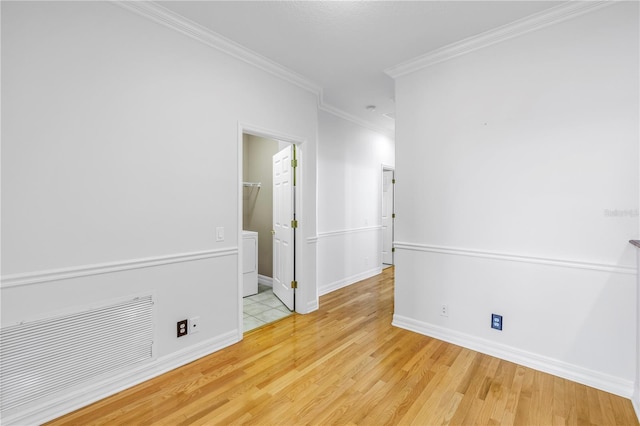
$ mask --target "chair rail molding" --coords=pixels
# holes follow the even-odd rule
[[[356,233],[368,232],[373,231],[378,231],[382,230],[382,226],[380,224],[375,226],[371,226],[354,228],[350,228],[338,230],[331,231],[319,232],[317,238],[320,239]]]
[[[637,268],[632,266],[608,264],[560,259],[546,258],[515,254],[486,251],[471,249],[440,246],[403,242],[394,242],[394,246],[397,251],[415,251],[451,255],[485,258],[497,260],[516,262],[538,264],[568,268],[593,270],[605,272],[632,275],[637,275]]]
[[[6,275],[2,276],[0,288],[5,288],[63,280],[68,279],[123,271],[128,270],[152,267],[176,263],[195,261],[205,259],[220,257],[238,255],[238,247],[231,247],[231,248],[182,253],[160,256],[135,259],[104,263],[84,265],[65,268]]]

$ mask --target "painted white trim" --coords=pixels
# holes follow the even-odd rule
[[[378,193],[380,194],[379,203],[381,230],[379,239],[380,249],[380,258],[382,265],[395,265],[395,254],[393,250],[394,244],[393,240],[396,232],[395,227],[395,204],[396,200],[395,187],[395,166],[392,166],[382,163],[380,171],[380,177]],[[385,171],[392,171],[393,181],[391,186],[392,192],[392,200],[391,239],[391,264],[384,263],[384,256],[383,252],[384,242],[384,230],[382,225],[383,221],[384,209],[384,175]]]
[[[238,124],[238,130],[240,137],[240,141],[242,141],[242,134],[248,134],[259,137],[269,139],[290,143],[290,144],[301,145],[305,143],[305,139],[292,135],[266,128],[249,124],[248,123],[239,121]],[[242,180],[240,182],[242,185]]]
[[[632,399],[632,403],[638,420],[640,421],[640,275],[636,275],[636,324],[635,322],[636,329],[636,351],[635,364],[636,368],[634,392]],[[640,265],[640,251],[636,250],[636,265]]]
[[[318,108],[373,131],[394,138],[394,131],[380,127],[370,122],[350,114],[325,102],[323,98],[323,90],[321,86],[294,71],[235,42],[152,1],[111,0],[113,3],[121,7],[166,27],[181,33],[206,45],[240,60],[316,95],[318,104]]]
[[[337,236],[347,235],[349,234],[365,232],[374,231],[382,231],[382,225],[377,225],[375,226],[362,227],[356,228],[352,228],[340,230],[323,232],[319,232],[317,238],[322,239]]]
[[[318,106],[319,109],[335,116],[344,120],[348,121],[372,131],[376,132],[391,138],[395,138],[395,131],[393,130],[383,128],[365,120],[348,113],[343,110],[325,103],[321,95],[319,99]]]
[[[384,70],[385,73],[394,79],[471,52],[553,25],[616,3],[618,0],[613,1],[607,0],[599,0],[597,1],[569,1],[560,5],[530,16],[502,26],[442,47]]]
[[[330,293],[341,288],[343,288],[358,282],[365,279],[372,277],[381,273],[382,271],[382,267],[377,267],[352,276],[319,287],[318,292],[320,296]]]
[[[231,248],[201,251],[127,260],[97,264],[76,266],[65,268],[7,275],[2,276],[0,288],[5,288],[56,281],[67,279],[111,273],[135,269],[159,266],[176,263],[186,262],[219,257],[229,256],[238,254],[237,246]]]
[[[128,1],[113,1],[113,3],[121,7],[169,28],[179,32],[255,67],[304,89],[320,97],[321,87],[299,74],[237,43],[174,12],[151,1]]]
[[[313,301],[309,301],[307,304],[306,309],[304,312],[299,312],[302,314],[307,314],[315,311],[319,309],[319,302],[317,298]]]
[[[637,275],[637,267],[628,266],[577,261],[561,259],[543,258],[513,254],[450,247],[438,246],[401,242],[394,242],[395,251],[404,250],[426,252],[450,255],[485,258],[496,260],[538,264],[577,269],[593,270],[611,273],[615,273],[631,275]]]
[[[301,218],[305,218],[303,204],[305,188],[304,171],[307,167],[304,158],[304,153],[307,148],[306,141],[308,140],[244,122],[238,121],[238,133],[237,150],[238,172],[237,180],[238,186],[238,224],[242,224],[243,205],[242,188],[243,177],[243,134],[248,134],[290,143],[296,145],[298,149],[298,183],[296,187],[295,207],[296,215]],[[304,266],[306,257],[304,257],[303,244],[296,244],[295,265],[296,271],[300,276],[304,276]],[[243,329],[243,302],[241,285],[239,286],[238,307],[239,305],[238,318],[239,330]],[[299,234],[304,236],[306,230],[305,221],[301,219],[298,230]],[[242,283],[242,264],[238,262],[238,280]],[[301,296],[299,292],[293,292],[297,302]],[[238,230],[238,235],[241,239],[242,230],[241,225]],[[239,258],[242,258],[242,246],[239,249]],[[300,287],[306,285],[302,282],[297,290],[304,290]],[[300,311],[296,308],[297,313],[307,313]]]
[[[234,330],[160,358],[156,360],[113,376],[108,376],[98,382],[85,386],[56,398],[52,398],[35,406],[28,406],[19,411],[14,412],[7,415],[3,413],[2,424],[41,424],[66,414],[141,383],[215,352],[238,342],[238,335],[242,336],[242,331]]]
[[[315,237],[308,237],[306,240],[307,244],[317,244],[319,239],[318,236],[313,236]]]
[[[271,287],[273,287],[273,279],[274,278],[259,274],[258,275],[258,283],[264,285]]]
[[[633,390],[633,382],[628,380],[591,370],[552,358],[529,352],[453,330],[426,323],[402,316],[394,315],[392,325],[401,328],[431,337],[512,362],[540,371],[577,382],[627,398],[631,397]]]

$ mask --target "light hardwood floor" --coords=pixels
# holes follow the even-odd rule
[[[554,425],[559,424],[638,425],[631,401],[595,389],[391,326],[393,306],[393,267],[379,275],[322,297],[319,310],[309,315],[294,315],[246,334],[242,342],[56,420],[51,425],[119,424],[124,425],[154,424],[163,425],[235,424],[396,425],[481,424]]]

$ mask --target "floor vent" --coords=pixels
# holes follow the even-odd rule
[[[103,374],[115,371],[152,358],[153,330],[152,310],[153,306],[152,296],[144,296],[115,304],[73,314],[5,327],[0,330],[0,375],[2,379],[0,408],[3,412],[47,396]]]

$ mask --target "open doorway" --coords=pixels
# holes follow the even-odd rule
[[[381,197],[382,205],[381,212],[382,234],[382,268],[394,265],[394,250],[393,246],[395,213],[394,212],[394,198],[395,172],[393,168],[388,166],[382,166],[382,192]]]
[[[292,229],[293,209],[295,201],[293,197],[293,174],[291,160],[294,145],[267,137],[243,133],[242,144],[242,275],[243,299],[242,303],[243,319],[243,331],[248,331],[290,315],[294,309],[294,298],[291,284],[294,280],[294,266],[293,249],[295,244],[294,229]]]

